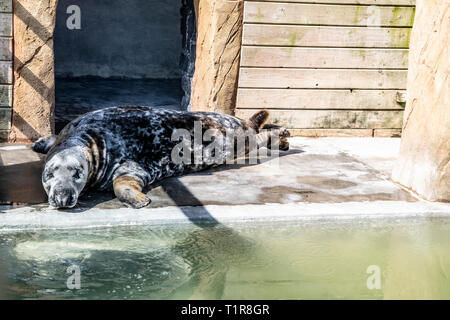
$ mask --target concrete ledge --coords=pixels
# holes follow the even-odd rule
[[[44,229],[60,229],[93,228],[144,224],[197,223],[202,221],[225,224],[246,221],[281,221],[330,219],[426,217],[450,217],[450,203],[434,203],[421,200],[392,182],[389,178],[393,163],[398,153],[399,139],[373,138],[326,138],[320,139],[290,138],[291,151],[281,153],[277,161],[261,161],[257,164],[223,166],[202,172],[167,179],[147,192],[153,201],[149,207],[138,210],[126,208],[110,193],[89,193],[82,197],[75,208],[68,210],[54,210],[49,208],[44,198],[40,201],[15,201],[21,203],[37,203],[17,207],[5,205],[0,207],[0,231]],[[12,198],[16,192],[18,197],[30,200],[42,191],[40,179],[40,159],[24,145],[0,145],[0,154],[3,164],[3,173],[0,177],[0,196]]]
[[[112,210],[95,208],[84,212],[50,210],[40,211],[35,208],[23,208],[9,209],[7,213],[0,214],[0,231],[16,231],[46,229],[69,229],[92,228],[120,226],[180,223],[196,223],[203,222],[220,223],[225,225],[236,222],[253,221],[291,221],[295,220],[310,221],[328,219],[347,219],[358,218],[362,219],[375,218],[400,218],[421,217],[425,218],[446,217],[450,218],[450,204],[422,202],[376,201],[372,202],[316,203],[275,204],[232,206],[214,206],[147,208],[138,210],[126,208]],[[0,212],[8,208],[0,207]]]

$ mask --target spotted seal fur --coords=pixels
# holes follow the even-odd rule
[[[140,208],[149,204],[151,200],[143,193],[143,189],[164,178],[206,169],[217,164],[207,157],[199,162],[189,163],[175,163],[171,156],[173,149],[179,144],[180,140],[173,141],[172,136],[175,129],[183,129],[193,136],[195,122],[200,120],[202,134],[209,129],[213,129],[224,134],[231,132],[255,132],[259,142],[270,143],[270,136],[262,136],[260,131],[270,115],[266,110],[259,111],[248,120],[242,120],[232,116],[209,112],[184,112],[152,107],[134,106],[127,106],[102,109],[88,113],[70,122],[59,135],[40,139],[31,146],[34,151],[47,154],[42,177],[42,182],[51,206],[58,208],[71,207],[76,205],[80,193],[93,188],[102,189],[112,188],[116,196],[124,205],[135,208]],[[281,137],[280,148],[285,150],[289,148],[286,138],[290,133],[286,130],[281,128],[279,136]],[[205,152],[217,136],[208,141],[202,141],[200,146]],[[223,140],[223,146],[236,143],[236,138]],[[249,146],[247,142],[245,153],[249,153]],[[209,152],[210,157],[215,153]]]

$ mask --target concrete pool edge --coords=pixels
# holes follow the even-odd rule
[[[21,231],[47,229],[75,229],[98,228],[138,225],[148,225],[182,223],[213,222],[225,225],[238,222],[255,221],[267,222],[274,221],[306,221],[338,219],[407,218],[437,218],[441,217],[450,218],[450,204],[444,203],[393,201],[375,201],[371,202],[316,203],[275,204],[227,206],[220,206],[214,205],[191,207],[173,207],[138,209],[122,208],[111,210],[94,208],[84,212],[69,212],[54,210],[39,211],[24,207],[14,208],[0,214],[0,232]]]

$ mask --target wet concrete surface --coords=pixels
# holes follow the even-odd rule
[[[58,132],[70,121],[82,114],[102,108],[124,105],[138,105],[161,106],[172,109],[179,110],[183,94],[180,79],[106,79],[94,77],[82,77],[78,78],[57,78],[55,88],[55,124],[56,132]]]
[[[368,202],[369,201],[401,201],[412,202],[419,201],[408,192],[389,180],[389,165],[395,158],[399,139],[348,138],[324,139],[290,138],[291,148],[288,152],[280,152],[279,159],[267,161],[263,158],[256,164],[244,164],[224,165],[211,170],[164,180],[147,192],[152,201],[148,208],[175,206],[236,205],[266,204]],[[43,160],[25,145],[18,149],[7,150],[12,147],[4,145],[0,147],[0,156],[2,160],[0,179],[0,202],[4,204],[11,203],[41,204],[36,207],[45,208],[45,193],[42,188],[40,178]],[[81,197],[75,211],[85,211],[92,208],[109,209],[121,208],[122,206],[112,193],[91,191]],[[354,139],[354,150],[344,149],[340,144],[347,144]]]

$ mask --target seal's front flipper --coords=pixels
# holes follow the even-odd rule
[[[132,161],[126,161],[121,163],[114,173],[113,178],[113,184],[114,192],[118,199],[126,206],[134,208],[141,208],[146,206],[152,201],[142,191],[143,188],[153,182],[155,175],[151,175],[136,162]]]
[[[144,186],[144,182],[140,178],[133,176],[120,176],[114,179],[113,184],[114,192],[117,197],[125,206],[130,207],[137,209],[147,206],[151,201],[151,199],[141,192]]]
[[[43,137],[34,142],[31,147],[33,151],[38,153],[47,154],[47,153],[54,144],[56,142],[57,136],[55,135],[47,137]]]

